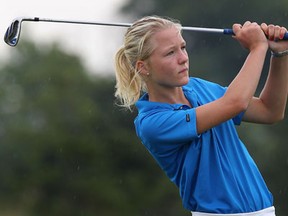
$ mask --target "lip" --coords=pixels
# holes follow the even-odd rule
[[[181,70],[178,72],[181,73],[188,72],[188,68],[185,68]]]

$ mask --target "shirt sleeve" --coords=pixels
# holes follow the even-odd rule
[[[196,125],[196,113],[194,108],[190,109],[184,110],[172,110],[162,111],[148,115],[141,119],[141,117],[135,122],[137,134],[141,138],[142,142],[146,145],[152,147],[148,144],[152,143],[165,146],[170,145],[177,145],[186,144],[190,141],[198,137]]]

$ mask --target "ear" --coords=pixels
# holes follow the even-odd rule
[[[147,64],[146,62],[142,60],[138,60],[136,63],[136,66],[137,72],[138,70],[141,75],[147,75],[147,73],[149,73],[148,69]]]

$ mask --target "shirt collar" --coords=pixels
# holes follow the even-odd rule
[[[173,104],[158,102],[153,102],[149,101],[149,97],[148,93],[144,93],[144,95],[136,102],[136,106],[140,114],[141,113],[153,110],[156,110],[154,111],[161,109],[161,110],[165,109],[172,110],[176,110],[187,109],[188,106],[181,104]],[[197,107],[198,105],[197,100],[197,96],[192,89],[190,85],[190,87],[186,86],[183,86],[182,88],[185,96],[189,101],[192,105],[193,107]]]

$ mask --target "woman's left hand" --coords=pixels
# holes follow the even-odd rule
[[[288,50],[288,40],[282,40],[284,36],[284,35],[287,31],[288,30],[284,27],[277,25],[269,24],[268,26],[266,23],[262,23],[261,26],[262,29],[266,36],[267,36],[269,47],[273,52],[280,52],[286,50]]]

